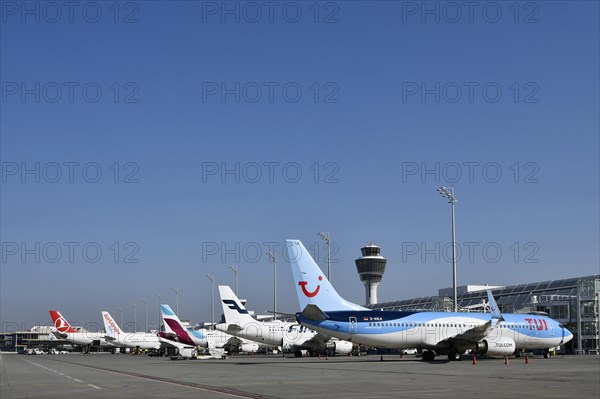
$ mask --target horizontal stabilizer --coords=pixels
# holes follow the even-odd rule
[[[304,318],[315,321],[320,321],[329,319],[329,316],[325,313],[317,306],[312,304],[308,304],[304,309],[301,314]]]
[[[273,314],[273,316],[281,316],[286,317],[293,318],[295,317],[295,313],[284,313],[277,311],[279,312],[270,311],[266,311],[269,313]],[[272,316],[271,318],[273,318]],[[260,320],[260,317],[259,318]]]
[[[229,324],[227,327],[227,332],[230,333],[235,333],[243,330],[244,329],[240,326],[236,324]]]

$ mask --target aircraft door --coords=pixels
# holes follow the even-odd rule
[[[349,320],[349,333],[352,334],[356,334],[357,332],[357,321],[356,317],[350,317]]]

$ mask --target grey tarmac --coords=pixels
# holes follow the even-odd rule
[[[4,399],[15,398],[214,398],[406,398],[498,398],[517,397],[540,398],[587,398],[600,397],[600,356],[568,356],[545,359],[541,357],[531,358],[527,365],[524,358],[510,358],[507,366],[502,358],[478,358],[476,365],[470,360],[450,362],[443,360],[426,362],[411,356],[384,355],[382,362],[379,355],[358,357],[300,358],[273,356],[234,356],[224,360],[194,360],[172,361],[167,358],[154,358],[121,354],[99,354],[41,355],[35,356],[4,354],[0,356],[0,397]]]

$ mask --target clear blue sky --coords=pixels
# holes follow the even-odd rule
[[[122,311],[124,322],[133,320],[132,302],[137,303],[138,323],[143,323],[143,297],[149,300],[149,325],[157,323],[157,294],[174,307],[172,287],[179,288],[180,316],[195,321],[210,319],[210,284],[205,274],[214,274],[217,282],[234,285],[230,265],[238,264],[240,292],[251,308],[263,313],[272,308],[273,268],[264,254],[277,242],[278,311],[296,312],[298,307],[284,248],[285,238],[302,239],[307,247],[320,245],[319,263],[326,266],[326,254],[316,232],[329,231],[335,244],[333,282],[343,296],[362,304],[365,297],[353,263],[369,240],[380,245],[389,265],[378,295],[382,301],[434,294],[451,284],[451,263],[443,250],[450,241],[450,207],[434,190],[443,184],[456,186],[457,240],[464,252],[459,261],[459,284],[513,284],[599,273],[599,6],[595,1],[481,2],[472,7],[440,2],[282,2],[273,10],[263,3],[228,3],[225,11],[220,2],[123,2],[115,9],[113,1],[83,2],[75,9],[47,7],[40,2],[1,2],[1,234],[2,248],[0,310],[4,330],[11,323],[49,323],[48,308],[58,308],[70,320],[99,322],[101,310]]]

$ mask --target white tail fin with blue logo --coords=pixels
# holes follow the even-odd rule
[[[237,324],[241,326],[255,321],[229,286],[220,286],[218,287],[226,324]]]
[[[301,241],[297,240],[286,240],[288,255],[291,265],[298,297],[300,308],[301,310],[305,309],[307,305],[315,305],[322,311],[353,310],[368,310],[368,309],[353,303],[347,301],[340,296],[332,286]]]

